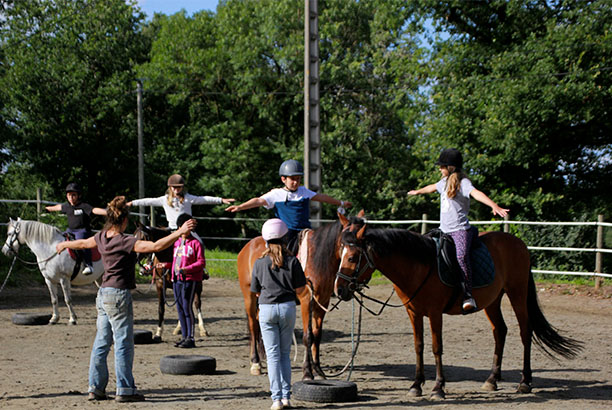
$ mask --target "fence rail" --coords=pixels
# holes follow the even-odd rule
[[[473,225],[501,225],[504,231],[508,231],[511,225],[569,226],[592,226],[597,228],[597,243],[595,248],[550,247],[540,246],[527,246],[529,250],[542,251],[571,252],[577,252],[596,253],[595,272],[585,272],[532,269],[535,273],[551,275],[591,276],[596,278],[596,287],[600,286],[600,278],[612,278],[612,274],[602,272],[602,254],[612,254],[612,249],[603,248],[603,227],[612,227],[612,223],[603,222],[603,216],[599,214],[598,221],[568,222],[536,221],[512,221],[507,219],[494,221],[469,221]],[[439,224],[439,220],[430,220],[425,213],[421,219],[407,220],[368,220],[369,224],[386,225],[421,225],[421,233],[427,232],[428,227]],[[264,222],[266,218],[226,217],[194,217],[200,220],[207,220],[240,222]],[[42,215],[42,204],[57,204],[57,202],[45,201],[41,199],[30,200],[0,199],[0,203],[17,203],[36,204],[38,216]],[[247,241],[253,238],[235,237],[214,237],[202,237],[206,240]],[[332,220],[323,219],[319,220],[312,219],[313,224],[334,222]],[[149,214],[133,212],[131,214],[149,218]],[[219,261],[231,261],[235,259],[208,259]],[[7,223],[0,223],[0,225],[7,225]]]

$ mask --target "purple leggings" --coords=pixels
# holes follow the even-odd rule
[[[447,233],[453,238],[456,248],[457,260],[464,274],[465,280],[465,291],[471,295],[472,291],[472,272],[469,254],[472,242],[477,231],[478,230],[470,228],[471,229],[458,231]]]

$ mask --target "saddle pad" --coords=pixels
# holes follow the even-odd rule
[[[492,283],[495,275],[494,265],[490,254],[487,248],[481,240],[477,239],[473,242],[470,253],[472,273],[472,288],[479,288],[487,286]],[[438,269],[440,280],[446,285],[452,287],[456,287],[460,286],[459,278],[460,272],[453,272],[444,261],[441,256],[438,258]],[[439,247],[440,243],[438,238],[434,238],[437,247]]]
[[[101,255],[97,247],[91,249],[92,260],[93,262],[97,261],[101,259]],[[70,256],[73,260],[76,260],[77,258],[76,251],[72,249],[68,249]]]
[[[303,270],[306,271],[306,267],[308,254],[308,237],[312,231],[311,229],[305,229],[300,232],[299,245],[297,257],[298,261],[299,260]]]

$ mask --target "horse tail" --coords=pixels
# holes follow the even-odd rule
[[[527,302],[528,308],[529,325],[533,332],[533,339],[538,347],[551,358],[555,359],[553,352],[560,356],[569,359],[574,359],[582,349],[583,345],[580,341],[560,335],[558,330],[548,322],[540,308],[538,302],[536,289],[532,273],[530,269],[528,288]]]

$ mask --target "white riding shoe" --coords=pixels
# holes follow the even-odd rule
[[[83,270],[83,275],[91,275],[89,274],[93,273],[93,271],[92,267],[88,266],[86,266]]]
[[[269,408],[272,410],[283,410],[284,407],[282,401],[278,400],[274,400],[272,406]]]
[[[287,399],[283,398],[281,401],[284,409],[285,408],[286,409],[291,408],[291,404],[289,399]]]
[[[462,306],[464,311],[470,311],[474,309],[476,309],[476,305],[475,301],[473,297],[464,300],[464,301]]]

